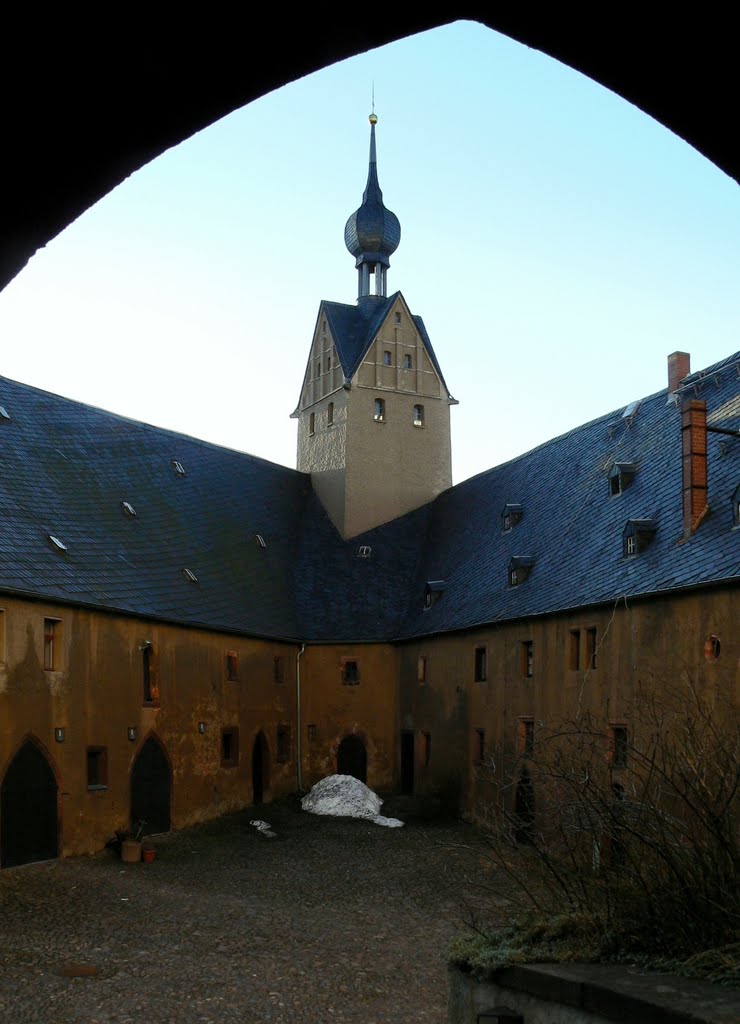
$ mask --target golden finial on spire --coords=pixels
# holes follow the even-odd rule
[[[374,80],[372,83],[372,93],[371,112],[369,116],[369,121],[371,125],[375,125],[378,120],[377,116],[375,112],[374,89]]]

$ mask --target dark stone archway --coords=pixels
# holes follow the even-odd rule
[[[366,784],[367,778],[367,752],[363,740],[355,734],[351,734],[344,737],[337,750],[337,774],[351,775]]]
[[[33,740],[29,739],[21,746],[8,767],[0,791],[0,866],[7,867],[58,857],[58,790],[56,778],[47,757]]]
[[[149,835],[169,831],[172,775],[169,761],[161,745],[154,736],[149,736],[137,755],[131,771],[131,825],[134,830],[138,829],[139,822],[143,822],[142,835]]]

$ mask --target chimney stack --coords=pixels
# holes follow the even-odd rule
[[[707,444],[706,401],[693,399],[685,401],[681,407],[682,421],[682,494],[684,534],[687,536],[697,528],[707,509]]]
[[[681,381],[690,373],[690,354],[685,352],[678,351],[668,355],[668,390],[669,394],[674,394],[677,390]]]

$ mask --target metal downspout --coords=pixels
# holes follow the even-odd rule
[[[297,772],[297,785],[299,793],[303,791],[302,774],[302,731],[301,706],[300,660],[305,650],[306,645],[303,643],[296,657],[296,709],[297,731],[296,744],[297,764],[296,768]]]

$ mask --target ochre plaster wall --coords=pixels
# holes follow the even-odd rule
[[[501,625],[402,645],[400,656],[400,727],[415,733],[415,791],[459,795],[459,806],[467,815],[476,816],[490,797],[490,758],[500,779],[511,779],[522,761],[517,746],[519,720],[532,717],[536,730],[588,712],[596,716],[606,731],[609,724],[624,724],[633,736],[636,727],[635,702],[639,693],[667,698],[690,680],[700,694],[714,701],[723,715],[740,712],[740,593],[735,589],[702,591],[641,601],[619,602],[616,607],[591,609]],[[486,681],[474,680],[476,647],[487,648]],[[587,669],[586,630],[596,628],[596,669]],[[580,669],[570,668],[570,633],[580,631]],[[705,642],[713,634],[721,640],[721,654],[716,661],[705,658]],[[528,679],[522,645],[525,640],[533,643],[533,675]],[[478,763],[478,733],[485,730],[486,767]],[[423,765],[424,731],[431,735],[431,764]],[[426,657],[426,681],[418,681],[418,657]]]

